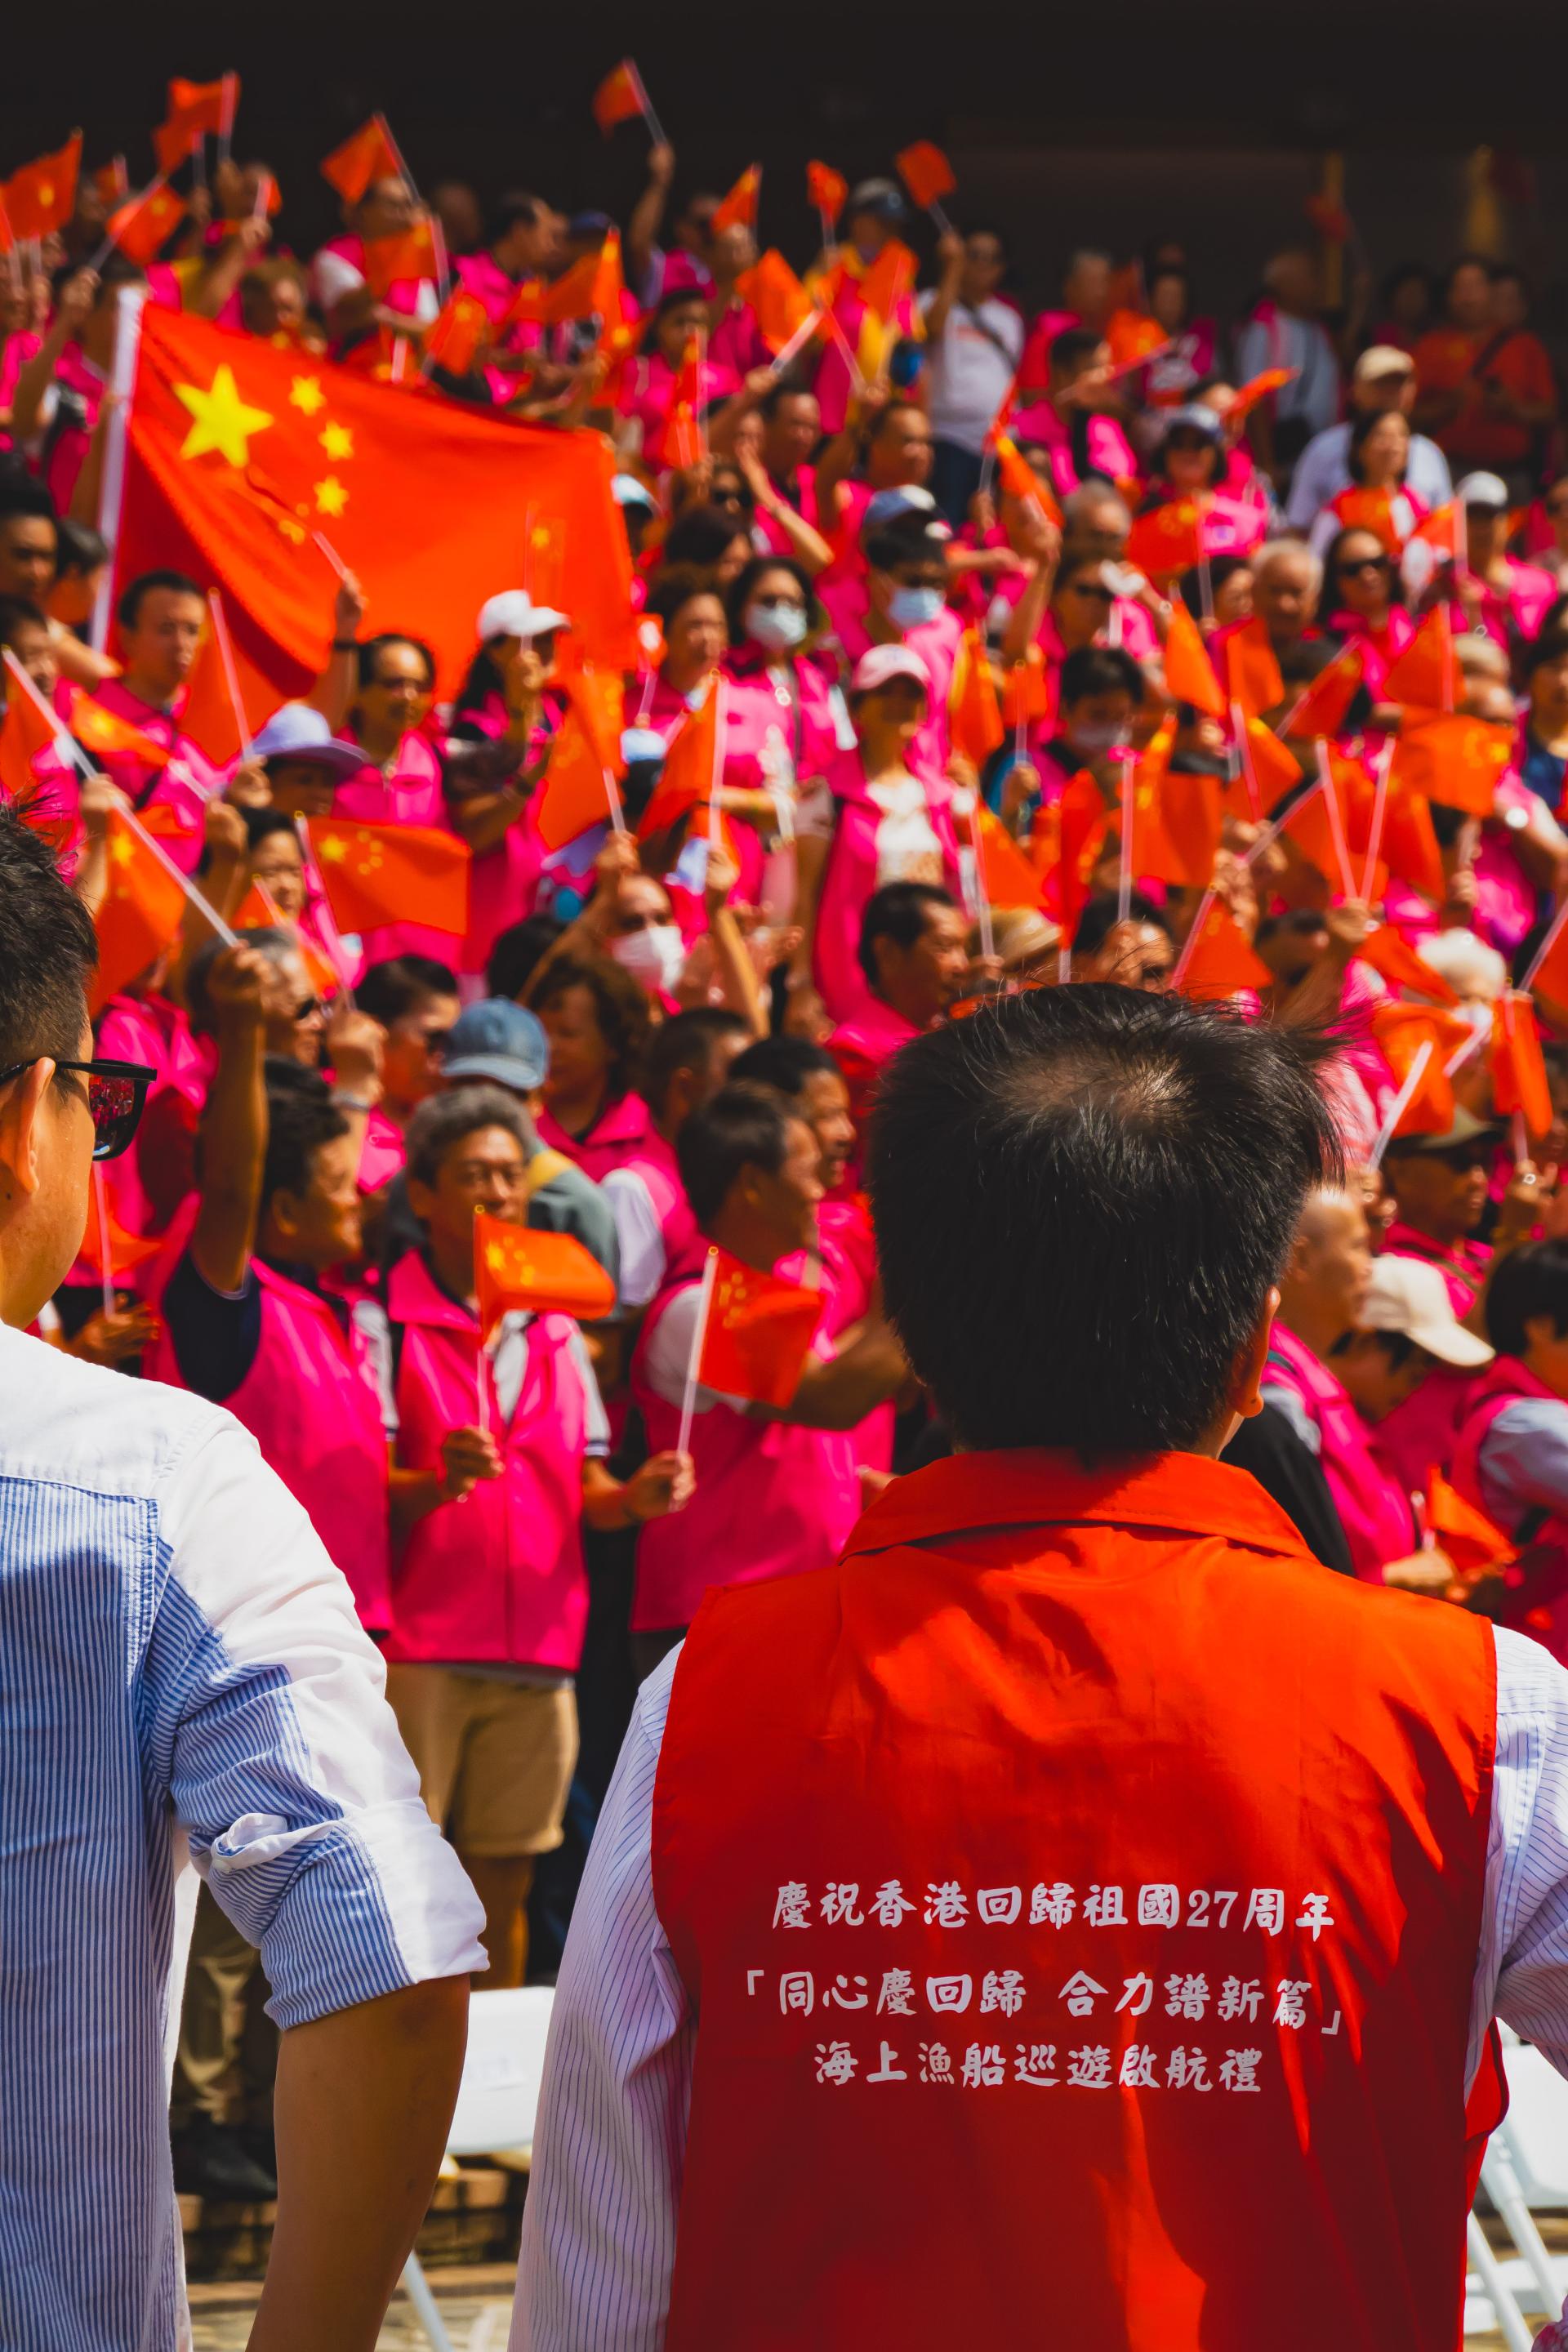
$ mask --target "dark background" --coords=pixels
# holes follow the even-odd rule
[[[244,79],[235,147],[274,165],[286,198],[279,236],[305,253],[338,225],[319,158],[376,107],[384,110],[419,183],[465,177],[486,196],[522,184],[568,209],[595,204],[624,216],[638,188],[647,137],[637,123],[601,139],[587,109],[592,89],[629,49],[679,156],[679,185],[726,186],[753,157],[764,163],[761,234],[802,264],[815,248],[801,167],[815,153],[851,176],[889,169],[893,150],[917,137],[936,138],[959,171],[958,216],[996,215],[1013,234],[1018,291],[1043,298],[1073,245],[1103,241],[1127,255],[1158,234],[1189,244],[1201,308],[1234,312],[1272,245],[1303,232],[1302,206],[1330,148],[1344,152],[1346,198],[1377,272],[1408,257],[1440,266],[1460,242],[1468,155],[1486,142],[1525,168],[1525,185],[1504,208],[1507,251],[1538,279],[1548,331],[1566,323],[1554,223],[1568,210],[1568,163],[1563,135],[1568,41],[1560,7],[1524,0],[1489,8],[1471,0],[1327,0],[1100,5],[816,5],[532,7],[488,0],[398,0],[379,8],[279,0],[239,13],[175,0],[152,15],[96,4],[87,16],[16,9],[0,39],[0,173],[85,127],[89,164],[124,149],[134,184],[151,170],[149,138],[170,72],[205,79],[232,66]]]

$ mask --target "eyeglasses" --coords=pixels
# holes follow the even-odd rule
[[[324,1009],[321,997],[313,995],[305,999],[293,1009],[289,1018],[297,1025],[323,1013]]]
[[[88,1105],[95,1133],[92,1159],[97,1162],[116,1158],[125,1150],[137,1130],[149,1087],[158,1074],[153,1066],[110,1059],[96,1059],[89,1061],[56,1060],[55,1070],[85,1076]],[[0,1085],[5,1085],[47,1056],[35,1056],[0,1071]]]
[[[1385,553],[1356,559],[1342,560],[1336,568],[1341,578],[1352,577],[1369,572],[1383,573],[1392,572],[1392,561]]]

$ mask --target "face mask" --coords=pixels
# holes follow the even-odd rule
[[[894,588],[889,601],[889,617],[896,627],[906,630],[934,622],[943,610],[944,600],[942,590],[935,587],[904,587]]]
[[[806,633],[806,616],[804,609],[785,604],[769,604],[758,603],[748,607],[744,615],[744,625],[751,638],[766,651],[790,651],[802,643]]]
[[[1121,738],[1121,729],[1113,723],[1088,723],[1079,725],[1071,730],[1068,739],[1076,749],[1091,753],[1104,752],[1115,746]]]
[[[634,725],[625,728],[621,737],[621,751],[623,759],[629,764],[652,761],[663,761],[667,748],[665,739],[655,730]]]
[[[686,962],[686,949],[679,929],[674,924],[658,924],[610,940],[610,954],[647,992],[673,991]]]

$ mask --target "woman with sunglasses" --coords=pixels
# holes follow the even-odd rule
[[[1373,713],[1369,724],[1385,731],[1399,726],[1398,707],[1383,701],[1382,688],[1389,668],[1415,635],[1415,627],[1404,605],[1402,589],[1392,556],[1372,531],[1359,526],[1342,530],[1328,544],[1324,556],[1324,599],[1327,628],[1342,647],[1354,643],[1361,649],[1363,680],[1373,702]]]

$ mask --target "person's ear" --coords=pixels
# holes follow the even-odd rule
[[[302,1204],[300,1196],[289,1190],[281,1188],[272,1194],[266,1213],[280,1240],[286,1241],[299,1234],[301,1224],[300,1211]]]
[[[1281,1303],[1278,1287],[1270,1287],[1258,1320],[1238,1355],[1233,1369],[1228,1402],[1231,1412],[1240,1419],[1255,1417],[1262,1409],[1261,1383],[1268,1357],[1273,1322]]]
[[[411,1176],[406,1179],[406,1196],[410,1212],[423,1223],[428,1223],[437,1206],[434,1189]]]
[[[43,1172],[40,1152],[40,1126],[46,1094],[56,1070],[55,1060],[46,1057],[31,1065],[0,1097],[0,1206],[17,1194],[31,1195],[38,1191]]]

